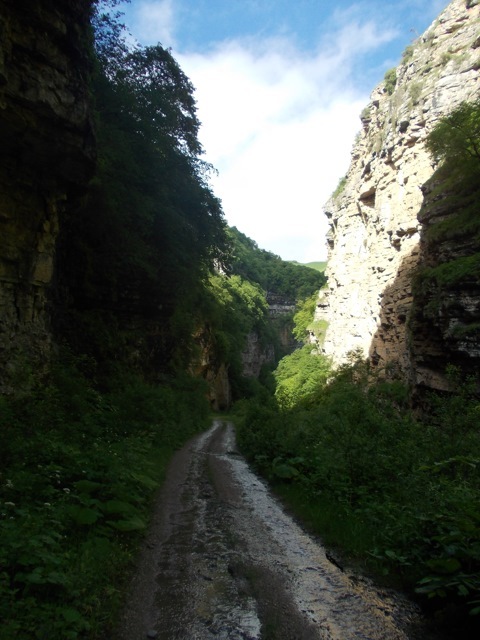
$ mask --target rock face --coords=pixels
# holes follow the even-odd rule
[[[274,326],[280,341],[280,347],[287,354],[292,352],[298,345],[292,333],[294,326],[293,317],[296,307],[295,301],[287,299],[283,296],[270,292],[266,294],[269,307],[269,316],[271,321]]]
[[[197,331],[194,337],[198,350],[190,365],[190,373],[205,380],[208,386],[207,396],[211,409],[215,411],[220,411],[228,409],[231,405],[232,399],[232,394],[231,385],[228,372],[228,367],[216,355],[215,341],[211,330],[209,326],[205,325]]]
[[[263,345],[257,333],[252,332],[247,335],[246,343],[241,355],[242,359],[242,372],[244,376],[258,378],[263,365],[267,363],[273,363],[275,359],[274,347],[271,344],[267,345]]]
[[[54,276],[55,248],[60,225],[64,216],[74,214],[93,168],[94,149],[87,85],[90,66],[87,43],[91,0],[26,0],[20,3],[16,0],[3,0],[0,7],[0,137],[2,141],[0,160],[0,357],[7,366],[1,371],[0,390],[8,392],[11,377],[18,377],[24,367],[40,368],[48,359],[51,343],[47,309],[49,288]]]
[[[409,348],[412,369],[416,385],[446,390],[449,386],[445,375],[446,366],[452,365],[465,374],[478,378],[480,370],[480,241],[478,234],[480,203],[480,165],[476,173],[466,179],[456,176],[449,180],[449,167],[441,168],[423,187],[424,201],[418,216],[423,228],[420,246],[420,261],[413,285],[413,302],[409,317]]]
[[[338,364],[346,361],[349,352],[357,350],[379,368],[394,371],[416,383],[420,374],[412,357],[408,327],[413,298],[412,279],[422,257],[421,240],[425,221],[420,214],[424,199],[423,187],[436,170],[425,146],[425,138],[438,121],[463,101],[474,101],[479,95],[480,42],[479,35],[480,6],[478,0],[454,0],[422,36],[405,50],[401,64],[372,93],[370,102],[361,115],[362,128],[354,145],[351,164],[344,182],[325,207],[330,221],[328,275],[329,289],[316,315],[329,323],[323,350]],[[417,344],[417,354],[423,347]]]

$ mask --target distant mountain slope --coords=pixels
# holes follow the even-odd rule
[[[235,227],[229,229],[229,234],[233,244],[233,253],[232,270],[234,274],[239,275],[243,278],[258,283],[266,291],[267,295],[281,296],[292,301],[300,300],[308,297],[323,286],[326,280],[322,270],[290,261],[284,261],[279,256],[258,247],[255,241],[249,238]]]
[[[313,262],[303,263],[303,266],[316,270],[322,273],[324,273],[326,269],[327,265],[327,261],[316,261],[318,262]],[[300,264],[302,263],[298,263],[296,264]]]

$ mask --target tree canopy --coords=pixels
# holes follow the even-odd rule
[[[99,309],[114,313],[136,314],[161,318],[165,332],[170,320],[180,307],[187,309],[204,286],[207,274],[228,262],[229,244],[221,203],[210,188],[208,178],[211,167],[201,158],[203,151],[197,135],[199,127],[193,86],[169,51],[160,45],[145,47],[128,45],[113,1],[97,4],[94,11],[95,55],[92,88],[98,157],[96,174],[87,194],[82,211],[66,221],[60,238],[58,256],[63,289],[68,291],[70,306],[76,309]]]
[[[456,167],[463,171],[469,167],[477,171],[480,171],[480,98],[473,102],[463,102],[449,114],[440,120],[430,133],[427,139],[427,147],[435,160],[440,163],[447,163],[451,167]]]

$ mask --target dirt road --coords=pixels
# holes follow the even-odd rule
[[[270,494],[264,482],[254,475],[236,449],[233,425],[215,420],[210,429],[194,439],[175,456],[157,504],[155,515],[141,558],[119,634],[120,640],[142,640],[149,637],[161,640],[255,640],[405,640],[424,636],[415,631],[417,616],[415,608],[406,601],[385,591],[375,589],[365,580],[349,576],[328,560],[322,547],[289,517]]]

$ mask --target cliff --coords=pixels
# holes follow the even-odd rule
[[[452,308],[452,296],[459,301],[463,294],[464,303],[456,304],[458,315],[452,324],[460,324],[462,313],[467,314],[469,327],[474,325],[480,308],[480,289],[478,282],[470,283],[464,294],[452,290],[441,294],[451,298],[449,304],[438,303],[435,312],[421,314],[427,300],[411,287],[420,267],[448,259],[448,255],[476,251],[476,247],[450,239],[439,252],[436,242],[426,240],[427,228],[446,215],[456,215],[455,210],[436,212],[431,201],[440,202],[445,199],[438,187],[430,200],[431,180],[436,168],[425,146],[426,137],[439,120],[462,102],[475,100],[479,94],[480,42],[479,34],[480,10],[478,1],[454,0],[418,40],[406,48],[400,65],[386,74],[385,79],[373,92],[369,103],[361,115],[362,128],[353,147],[351,164],[346,176],[326,206],[326,214],[330,220],[328,274],[329,289],[317,311],[317,318],[329,322],[323,350],[338,364],[347,361],[349,352],[358,351],[380,370],[400,376],[414,384],[445,388],[443,372],[449,362],[463,364],[466,356],[471,369],[476,365],[471,359],[478,355],[478,336],[471,330],[467,342],[454,344],[451,321],[446,320],[445,307]],[[455,358],[461,351],[464,359]]]
[[[94,147],[89,108],[88,81],[90,66],[88,50],[90,0],[34,1],[3,0],[0,7],[0,135],[3,151],[0,156],[0,352],[3,365],[0,369],[0,390],[7,392],[12,382],[27,368],[39,369],[47,363],[52,343],[48,313],[49,291],[53,281],[56,243],[62,219],[68,215],[74,215],[94,166]]]

